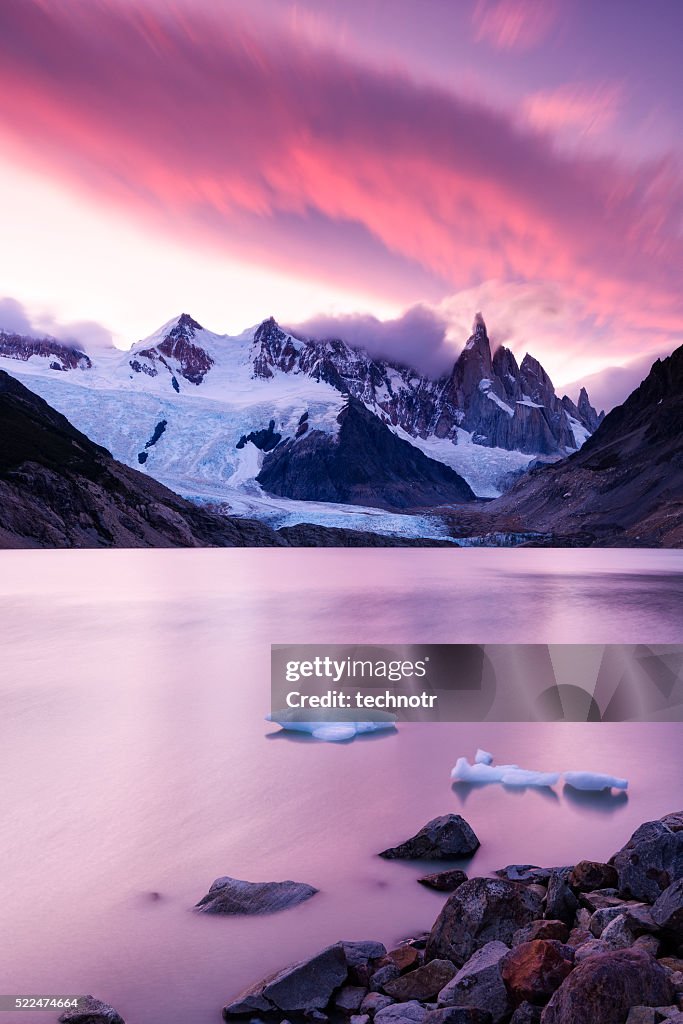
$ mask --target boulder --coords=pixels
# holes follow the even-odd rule
[[[665,969],[649,955],[640,951],[630,949],[598,954],[588,958],[575,968],[553,995],[542,1016],[542,1024],[623,1024],[631,1006],[658,1006],[671,1004],[673,994],[672,987]]]
[[[552,870],[548,881],[545,910],[545,918],[560,920],[571,926],[579,907],[579,903],[568,883],[569,870],[560,868]]]
[[[456,974],[456,969],[450,961],[436,959],[385,984],[384,991],[398,1001],[403,1002],[415,999],[422,1001],[428,1001],[437,995]]]
[[[655,902],[652,908],[652,918],[659,927],[679,943],[683,942],[683,878],[674,882],[662,892]]]
[[[590,938],[582,943],[576,948],[575,955],[575,964],[578,964],[591,957],[597,954],[606,953],[610,951],[610,947],[600,939]]]
[[[458,967],[462,967],[474,952],[492,941],[500,941],[509,946],[516,931],[542,916],[542,898],[522,884],[498,878],[474,878],[460,886],[447,900],[432,929],[426,951],[427,959],[449,959]]]
[[[377,992],[369,992],[363,1000],[360,1009],[362,1013],[366,1013],[372,1015],[376,1014],[380,1010],[394,1003],[392,998],[384,994]]]
[[[406,943],[388,952],[378,963],[378,967],[382,967],[391,964],[397,968],[402,972],[414,967],[419,964],[421,955],[419,950],[413,945]]]
[[[224,1019],[244,1015],[255,1016],[261,1013],[277,1012],[292,1013],[305,1013],[325,1009],[335,990],[347,980],[348,964],[342,943],[336,943],[310,958],[290,966],[245,991],[223,1009]]]
[[[451,869],[446,871],[430,874],[417,879],[417,881],[421,884],[436,890],[446,892],[452,892],[468,879],[467,873],[459,869]]]
[[[518,1005],[525,1002],[543,1006],[573,969],[573,951],[556,940],[536,939],[517,946],[503,958],[501,966],[502,978],[514,1004]]]
[[[635,831],[628,842],[612,859],[619,878],[619,889],[622,896],[654,903],[665,889],[683,876],[683,812],[677,812],[658,820],[645,823]]]
[[[522,865],[516,864],[507,866],[494,872],[495,875],[506,880],[527,884],[539,884],[546,885],[550,877],[551,871],[557,869],[544,868],[534,865]]]
[[[491,1014],[493,1024],[503,1021],[510,1014],[512,1007],[510,999],[501,975],[501,962],[510,949],[502,942],[494,940],[478,950],[474,954],[447,985],[440,992],[438,998],[438,1006],[462,1006],[486,1011]]]
[[[618,875],[616,870],[612,865],[594,861],[584,860],[575,865],[568,876],[569,885],[578,892],[588,892],[618,886]]]
[[[349,1012],[358,1011],[368,991],[363,986],[344,985],[337,993],[334,999],[335,1006],[342,1010]]]
[[[657,927],[647,909],[634,908],[633,912],[626,911],[614,918],[605,926],[600,935],[600,940],[612,949],[627,948],[633,945],[637,938],[657,930]]]
[[[347,963],[350,968],[355,968],[366,967],[371,961],[375,961],[380,959],[387,954],[386,947],[380,942],[373,940],[343,940],[341,944],[343,948]]]
[[[395,847],[382,851],[379,856],[389,859],[453,859],[471,855],[478,849],[480,842],[469,824],[460,815],[448,814],[432,819],[414,836]]]
[[[394,1003],[382,1009],[377,1012],[374,1019],[377,1024],[422,1024],[427,1013],[426,1008],[414,1000],[403,1003]]]
[[[520,1005],[515,1011],[510,1021],[510,1024],[541,1024],[542,1008],[539,1006],[535,1006],[527,1002]]]
[[[296,905],[307,900],[317,893],[317,889],[307,884],[291,881],[254,883],[225,876],[215,880],[206,895],[196,904],[195,909],[201,913],[235,915],[256,915],[277,912]]]
[[[550,919],[543,919],[534,921],[515,932],[512,938],[512,947],[516,946],[522,943],[532,941],[536,939],[554,939],[562,942],[566,942],[569,936],[569,928],[564,922]]]
[[[491,1024],[492,1018],[490,1013],[476,1008],[466,1007],[448,1007],[429,1011],[424,1020],[424,1024]]]
[[[657,1024],[662,1018],[653,1007],[639,1006],[630,1008],[625,1024]]]
[[[62,1024],[125,1024],[124,1020],[113,1007],[95,998],[91,995],[79,998],[77,1008],[67,1010],[58,1018]]]
[[[370,976],[369,982],[371,990],[377,992],[384,992],[387,984],[400,976],[401,971],[393,962],[381,967]]]

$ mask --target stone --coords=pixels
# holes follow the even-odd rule
[[[618,886],[618,875],[616,869],[612,865],[594,861],[584,860],[574,866],[568,876],[568,883],[576,892],[588,892]]]
[[[446,871],[430,874],[417,879],[417,881],[421,884],[436,890],[444,892],[452,892],[468,879],[467,873],[459,869],[451,869]]]
[[[368,991],[362,986],[345,985],[339,990],[334,999],[335,1005],[340,1009],[348,1011],[355,1011],[359,1009]]]
[[[599,938],[604,930],[612,921],[630,911],[634,911],[638,909],[647,909],[647,904],[631,902],[621,902],[618,906],[608,907],[595,911],[591,916],[589,924],[589,929],[596,938]]]
[[[556,940],[536,939],[517,946],[502,959],[501,970],[503,981],[515,1005],[526,1002],[536,1005],[544,1005],[573,969],[573,951]]]
[[[579,894],[579,900],[580,904],[591,912],[608,907],[617,906],[624,902],[618,895],[616,891],[608,890],[604,891],[596,890],[597,891]]]
[[[345,952],[342,943],[336,943],[312,957],[292,965],[246,990],[222,1010],[225,1019],[236,1016],[282,1011],[286,1013],[304,1013],[325,1009],[335,990],[347,980],[348,968]]]
[[[79,998],[79,1004],[77,1008],[67,1010],[58,1018],[62,1024],[125,1024],[124,1020],[113,1007],[95,998],[91,995]]]
[[[626,1024],[657,1024],[659,1017],[653,1007],[637,1006],[630,1009],[626,1020]]]
[[[670,1003],[673,995],[672,988],[666,971],[649,954],[629,949],[600,954],[590,957],[578,965],[555,992],[543,1013],[541,1024],[623,1024],[631,1006],[657,1006]]]
[[[468,823],[460,815],[448,814],[432,819],[414,836],[397,846],[383,851],[379,855],[387,859],[452,859],[471,855],[479,848],[480,842]]]
[[[420,952],[418,948],[410,944],[406,943],[386,953],[379,963],[379,967],[391,964],[398,968],[402,972],[416,966],[420,961]]]
[[[612,859],[618,874],[620,895],[652,903],[673,883],[683,877],[683,812],[678,812],[657,820],[645,823],[635,831],[628,842]]]
[[[549,919],[555,919],[563,921],[571,926],[579,907],[579,903],[568,883],[569,871],[565,869],[553,869],[548,882],[545,911],[545,917]]]
[[[672,938],[679,942],[683,942],[683,878],[672,883],[657,899],[652,908],[652,916],[657,925]]]
[[[610,947],[600,939],[592,938],[578,946],[575,952],[575,964],[579,964],[590,957],[602,953],[606,953],[610,951]]]
[[[532,941],[536,939],[554,939],[562,942],[566,942],[569,936],[569,928],[564,922],[550,919],[543,919],[534,921],[515,932],[512,938],[512,945],[513,947],[525,942]]]
[[[378,1024],[422,1024],[427,1013],[427,1009],[417,1001],[413,1000],[405,1003],[394,1003],[378,1011],[375,1015],[374,1021]]]
[[[384,991],[386,984],[398,978],[401,973],[400,969],[394,964],[390,963],[380,968],[372,974],[369,980],[371,990],[377,992]]]
[[[386,993],[400,1002],[416,999],[425,1002],[437,996],[440,992],[456,974],[456,969],[450,961],[436,959],[385,984],[384,989]]]
[[[364,940],[350,941],[346,940],[341,943],[346,957],[347,963],[350,968],[357,968],[363,966],[367,966],[369,962],[380,959],[387,954],[386,947],[380,942],[373,940]]]
[[[511,1013],[512,1005],[501,972],[501,962],[509,951],[508,947],[501,941],[492,941],[476,951],[450,982],[440,992],[438,998],[438,1006],[463,1006],[488,1011],[491,1015],[493,1024],[499,1024]]]
[[[500,941],[509,946],[516,931],[542,916],[542,902],[540,896],[521,884],[498,878],[474,878],[460,886],[447,900],[431,931],[426,952],[427,959],[449,959],[458,967],[462,967],[474,952],[492,941]]]
[[[429,1011],[424,1020],[424,1024],[491,1024],[492,1017],[490,1013],[476,1008],[468,1007],[448,1007]]]
[[[235,915],[255,915],[273,913],[294,906],[311,898],[319,891],[308,884],[290,881],[254,883],[225,876],[215,880],[206,895],[196,904],[195,909],[201,913]]]
[[[380,992],[369,992],[362,1001],[360,1009],[362,1013],[374,1014],[378,1011],[394,1003],[392,998]]]
[[[552,869],[544,868],[533,865],[509,865],[501,869],[496,870],[494,874],[499,877],[511,881],[518,882],[524,884],[539,884],[546,885],[549,880]]]
[[[358,1014],[350,1016],[350,1024],[370,1024],[370,1019],[369,1015],[365,1014]]]
[[[510,1024],[541,1024],[542,1008],[526,1002],[520,1005],[515,1011],[511,1017]]]

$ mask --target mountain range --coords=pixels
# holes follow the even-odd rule
[[[677,500],[678,436],[671,428],[680,405],[680,370],[678,353],[652,368],[659,385],[645,383],[618,411],[598,415],[583,389],[576,403],[558,395],[539,361],[527,354],[519,365],[509,348],[492,350],[483,318],[477,313],[471,335],[449,374],[435,380],[397,363],[373,357],[339,339],[305,339],[283,329],[271,318],[238,336],[216,335],[185,313],[130,349],[92,352],[54,340],[0,332],[0,365],[69,420],[69,425],[141,481],[165,485],[176,500],[231,521],[259,520],[279,531],[279,543],[332,543],[335,530],[437,542],[455,536],[460,544],[510,534],[517,540],[600,543],[623,534],[629,544],[642,542],[636,530],[644,512]],[[664,459],[674,460],[674,479],[666,481]],[[292,527],[300,530],[299,540],[283,540]],[[652,451],[665,440],[668,447],[653,460]],[[630,437],[631,450],[617,456]],[[297,524],[307,524],[307,541]]]

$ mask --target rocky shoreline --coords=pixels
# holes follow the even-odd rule
[[[230,1001],[223,1009],[223,1019],[234,1024],[304,1024],[608,1024],[683,1024],[683,810],[643,824],[607,863],[586,860],[563,866],[507,865],[490,877],[468,877],[458,868],[417,879],[450,894],[430,931],[407,939],[389,951],[380,941],[340,941],[254,985]],[[429,822],[416,835],[383,855],[412,859],[453,859],[480,845],[468,823],[458,815],[446,815]],[[89,996],[90,1004],[60,1016],[62,1024],[124,1024],[118,1012]]]

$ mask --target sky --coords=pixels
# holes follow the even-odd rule
[[[125,348],[183,310],[214,331],[236,333],[268,316],[304,332],[334,333],[432,372],[446,370],[468,336],[474,314],[481,309],[493,343],[536,355],[559,387],[589,379],[606,406],[615,403],[645,365],[683,342],[683,163],[683,72],[679,58],[683,4],[674,0],[249,0],[2,0],[0,15],[0,327],[18,329],[17,324],[96,347],[112,342]]]

